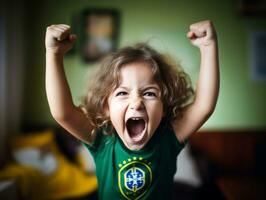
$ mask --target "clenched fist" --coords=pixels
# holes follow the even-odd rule
[[[72,34],[71,35],[71,30],[70,26],[63,24],[59,24],[57,25],[52,25],[48,27],[47,26],[45,41],[46,51],[50,53],[61,54],[63,55],[64,54],[71,49],[73,45],[76,40],[76,35]]]
[[[192,44],[200,48],[203,47],[205,47],[213,44],[217,42],[217,38],[215,29],[211,21],[207,20],[203,21],[201,21],[197,23],[190,25],[190,29],[188,33],[187,32],[187,36],[190,40]]]

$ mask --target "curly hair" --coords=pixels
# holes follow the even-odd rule
[[[93,130],[95,130],[104,124],[111,125],[109,117],[105,115],[108,104],[108,97],[119,85],[121,80],[120,73],[122,67],[130,63],[143,62],[148,64],[151,66],[155,81],[159,86],[162,93],[161,98],[166,119],[170,122],[182,116],[182,108],[194,99],[194,91],[191,85],[190,77],[185,73],[180,65],[173,63],[170,57],[159,53],[146,43],[139,43],[134,46],[125,47],[116,52],[112,53],[104,58],[96,74],[92,78],[86,93],[82,100],[82,106],[90,120]]]

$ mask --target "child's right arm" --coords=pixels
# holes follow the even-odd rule
[[[59,25],[52,25],[47,28],[45,41],[46,51],[46,92],[51,113],[54,119],[64,128],[77,138],[88,144],[92,142],[94,138],[92,134],[92,127],[90,123],[89,119],[85,114],[80,108],[75,106],[72,100],[70,89],[68,85],[64,70],[63,59],[64,54],[71,49],[76,39],[76,35],[70,34],[70,27],[66,25],[61,24]]]

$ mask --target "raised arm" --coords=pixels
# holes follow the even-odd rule
[[[61,24],[59,25],[52,25],[47,28],[45,41],[46,49],[46,92],[51,113],[54,119],[64,128],[69,131],[72,135],[81,140],[87,143],[91,143],[94,137],[90,134],[92,131],[89,120],[85,114],[81,109],[73,104],[71,93],[67,81],[65,74],[63,62],[63,57],[65,53],[71,49],[76,39],[76,35],[70,34],[70,26]]]
[[[190,26],[190,30],[187,34],[187,36],[190,40],[192,44],[199,48],[200,52],[201,58],[200,70],[196,88],[196,94],[194,103],[187,106],[184,110],[183,117],[172,124],[176,135],[179,141],[183,141],[188,138],[191,134],[195,132],[204,124],[214,111],[216,104],[219,92],[219,68],[218,49],[218,45],[216,32],[213,25],[211,21],[201,21]]]

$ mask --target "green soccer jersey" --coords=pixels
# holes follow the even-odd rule
[[[105,135],[100,131],[98,131],[95,141],[91,145],[83,144],[88,148],[94,159],[96,167],[96,174],[98,181],[98,195],[100,200],[119,199],[126,199],[130,200],[143,199],[150,199],[154,200],[158,199],[172,199],[173,177],[176,171],[176,162],[177,156],[185,145],[180,143],[179,143],[172,129],[165,123],[162,121],[153,136],[143,149],[136,151],[129,150],[115,132],[112,136]]]

